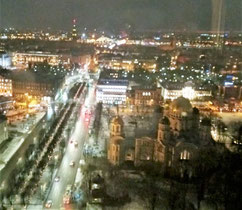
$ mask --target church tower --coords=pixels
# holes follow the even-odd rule
[[[201,142],[202,145],[206,145],[211,139],[211,123],[210,119],[206,118],[203,118],[201,122],[199,131]]]
[[[170,137],[170,123],[168,118],[167,117],[163,117],[160,121],[158,127],[158,133],[157,138],[158,142],[162,142],[163,143],[169,141]]]
[[[122,118],[118,116],[117,116],[113,118],[110,124],[110,136],[123,136],[123,126],[124,124]]]
[[[113,165],[119,165],[123,162],[125,158],[124,141],[124,135],[123,128],[124,124],[122,119],[120,116],[116,116],[111,120],[110,127],[110,138],[108,146],[108,158],[109,162]]]

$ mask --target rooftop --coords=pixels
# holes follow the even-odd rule
[[[128,86],[129,83],[128,80],[122,79],[99,79],[98,81],[98,85],[107,85],[122,86]]]
[[[20,81],[35,82],[46,83],[55,82],[61,79],[63,79],[63,76],[61,75],[52,75],[44,73],[39,73],[41,72],[36,73],[31,71],[10,71],[8,72],[1,72],[0,74],[4,77],[10,79],[11,79],[14,81]]]
[[[207,86],[199,84],[200,85],[196,84],[189,82],[190,83],[186,82],[188,83],[176,82],[171,82],[167,83],[163,82],[165,83],[161,83],[161,87],[162,87],[168,90],[181,90],[185,87],[190,86],[188,87],[192,86],[195,90],[208,90],[209,88]]]

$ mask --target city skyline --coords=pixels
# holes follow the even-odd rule
[[[0,0],[0,210],[16,209],[37,210],[49,209],[90,210],[115,209],[124,210],[218,210],[241,210],[242,181],[242,0],[17,0]]]
[[[131,26],[133,30],[159,30],[164,31],[168,30],[183,31],[209,31],[213,29],[212,16],[214,10],[212,10],[212,1],[208,0],[203,1],[199,0],[194,1],[190,0],[186,1],[180,1],[154,0],[151,4],[148,0],[134,1],[120,0],[115,1],[109,0],[98,1],[96,0],[86,1],[80,0],[76,1],[56,0],[45,0],[40,2],[29,0],[24,0],[20,2],[16,2],[12,0],[6,1],[0,0],[0,28],[12,27],[20,29],[44,29],[49,27],[54,30],[70,30],[72,26],[72,19],[77,18],[77,29],[82,30],[85,28],[92,29],[96,28],[100,30],[124,30]],[[225,0],[224,5],[226,10],[224,20],[224,30],[229,31],[241,31],[242,28],[241,23],[242,15],[241,17],[242,3],[238,0],[231,1]]]

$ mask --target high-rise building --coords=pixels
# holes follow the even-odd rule
[[[76,19],[73,19],[73,23],[72,32],[72,39],[75,40],[77,39],[77,34],[76,23]]]

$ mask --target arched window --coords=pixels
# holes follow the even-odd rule
[[[184,150],[184,151],[180,153],[180,160],[189,160],[190,158],[190,153],[186,150]]]
[[[116,130],[116,132],[120,132],[120,127],[121,126],[117,125]]]

